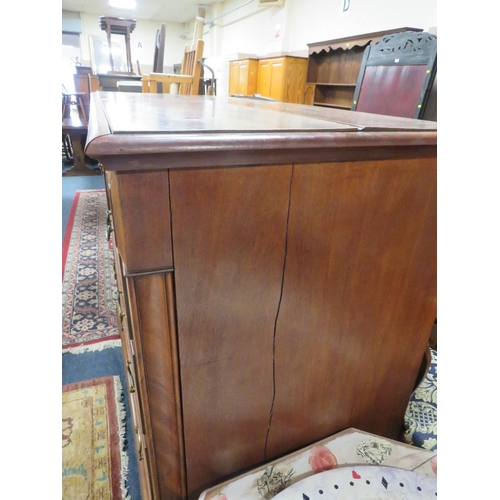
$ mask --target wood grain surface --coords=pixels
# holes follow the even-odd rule
[[[138,381],[142,396],[142,407],[145,430],[149,445],[147,453],[153,457],[150,464],[152,481],[153,497],[175,500],[186,498],[185,464],[178,358],[177,337],[174,314],[172,272],[128,277],[131,317],[134,334],[134,340],[138,361]]]
[[[397,438],[436,315],[436,123],[291,104],[237,99],[115,93],[93,94],[87,153],[103,163],[118,255],[123,261],[123,301],[130,328],[130,354],[136,362],[138,412],[143,423],[149,483],[154,500],[193,500],[205,489],[229,477],[351,426],[390,438]]]
[[[146,176],[132,172],[108,172],[107,179],[111,195],[113,218],[117,244],[126,269],[128,273],[133,273],[172,268],[172,259],[168,175],[168,171],[155,171]]]
[[[436,312],[436,163],[430,161],[395,161],[308,165],[295,165],[294,170],[283,297],[276,335],[276,393],[267,454],[270,458],[317,440],[351,425],[392,438],[397,438]]]
[[[188,485],[190,495],[200,491],[216,477],[221,477],[263,461],[272,395],[273,357],[273,335],[282,282],[291,172],[291,165],[266,167],[171,172],[173,237],[178,328]]]

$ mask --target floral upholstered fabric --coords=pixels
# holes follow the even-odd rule
[[[431,361],[429,369],[422,381],[412,394],[405,415],[405,428],[404,439],[396,441],[352,428],[347,429],[307,447],[280,458],[258,468],[204,491],[198,500],[270,500],[283,491],[300,481],[315,474],[334,469],[354,465],[369,465],[390,467],[415,472],[437,478],[437,351],[431,349]]]
[[[411,445],[372,434],[354,428],[350,428],[325,439],[266,464],[204,491],[198,500],[272,500],[275,496],[304,479],[320,473],[348,466],[364,466],[368,465],[390,467],[400,470],[411,471],[437,478],[437,453],[422,449],[417,449]]]
[[[405,429],[404,438],[407,443],[432,451],[437,451],[437,351],[431,349],[431,363],[427,374],[411,396],[410,401],[405,414]]]

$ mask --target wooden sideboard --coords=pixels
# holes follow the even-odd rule
[[[93,92],[86,153],[100,161],[105,175],[110,211],[109,223],[115,249],[119,318],[143,497],[166,500],[196,499],[203,490],[243,471],[351,427],[397,440],[436,315],[436,123],[301,105],[222,97]]]
[[[250,58],[230,61],[229,84],[229,95],[239,94],[248,95],[259,94],[266,97],[285,102],[294,103],[303,103],[307,68],[307,58],[291,56],[278,56],[258,59]]]

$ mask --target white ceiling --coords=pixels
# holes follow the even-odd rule
[[[127,18],[181,23],[193,21],[198,13],[198,7],[205,7],[208,13],[209,5],[222,0],[137,0],[137,7],[133,10],[121,10],[109,7],[108,0],[62,0],[62,9],[66,10],[91,13],[101,16],[123,17]]]

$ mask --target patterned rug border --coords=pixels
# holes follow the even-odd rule
[[[101,189],[96,190],[79,190],[75,192],[75,197],[74,197],[69,215],[64,237],[62,249],[62,275],[64,280],[64,275],[66,264],[70,241],[71,241],[72,232],[77,208],[81,193],[85,193],[98,192],[105,193],[105,190]]]
[[[79,200],[80,196],[80,191],[77,191],[73,200],[67,223],[63,242],[62,253],[62,277],[64,280],[64,275],[69,247],[73,226],[75,215]]]
[[[76,191],[69,216],[62,249],[63,276],[63,352],[77,353],[91,351],[96,351],[120,345],[120,339],[116,324],[116,313],[112,296],[116,291],[112,284],[112,263],[110,267],[108,260],[113,258],[112,251],[109,255],[105,239],[104,217],[102,200],[94,202],[98,204],[99,221],[97,225],[97,233],[91,231],[92,224],[85,226],[85,208],[92,205],[92,197],[83,197],[94,194],[105,196],[105,189]],[[92,235],[96,241],[93,257],[76,253],[94,246],[87,238]],[[78,286],[85,286],[83,293],[87,295],[83,303],[83,309],[74,309],[78,302],[82,303],[82,295],[78,296]],[[98,270],[95,274],[97,283],[92,283],[92,277],[80,274],[90,268]],[[91,260],[95,258],[95,267]]]
[[[74,354],[81,354],[89,352],[96,352],[104,350],[104,349],[120,347],[122,346],[121,340],[97,340],[93,341],[83,344],[75,346],[69,347],[63,347],[63,354],[69,353]]]
[[[119,485],[112,484],[112,494],[114,498],[118,486],[121,493],[121,500],[131,500],[128,494],[126,483],[128,475],[128,456],[125,449],[126,421],[126,413],[124,401],[124,392],[119,376],[115,375],[95,378],[68,384],[62,386],[62,393],[80,389],[105,383],[107,395],[111,397],[109,399],[113,404],[114,410],[109,408],[109,401],[108,407],[111,411],[108,412],[108,418],[113,420],[117,430],[117,445],[119,452],[118,458],[119,462],[115,468],[118,472],[120,478]],[[110,384],[112,384],[112,394],[110,395]]]

